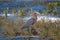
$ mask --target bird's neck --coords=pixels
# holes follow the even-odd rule
[[[33,16],[34,20],[36,21],[37,20],[37,16]]]

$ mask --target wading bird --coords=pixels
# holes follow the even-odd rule
[[[37,14],[41,14],[39,13],[34,11],[31,15],[33,17],[31,18],[25,23],[21,26],[21,29],[28,28],[34,24],[37,20]]]
[[[22,25],[20,31],[23,29],[27,28],[27,29],[30,35],[32,33],[34,35],[38,35],[38,34],[35,28],[31,26],[37,21],[37,14],[41,14],[39,13],[34,11],[31,15],[33,17],[31,18],[27,21],[27,22]]]

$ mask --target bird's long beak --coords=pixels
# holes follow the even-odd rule
[[[40,15],[39,11],[38,13],[37,11],[36,13]]]

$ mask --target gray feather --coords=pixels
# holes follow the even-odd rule
[[[22,25],[22,29],[25,28],[27,28],[34,24],[34,19],[33,18],[29,19],[26,23],[23,24],[25,25]]]

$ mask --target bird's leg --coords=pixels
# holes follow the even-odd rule
[[[28,27],[28,30],[30,36],[30,27]]]
[[[31,27],[29,27],[28,30],[29,34],[32,35],[31,32]]]
[[[30,30],[30,35],[32,35],[31,31],[31,27],[28,29],[30,29],[29,32]]]

